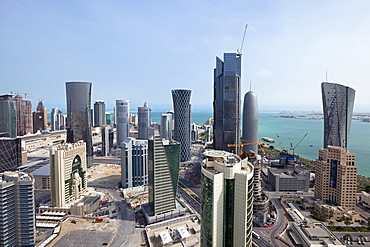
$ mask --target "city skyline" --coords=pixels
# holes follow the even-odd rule
[[[38,98],[47,98],[43,101],[48,109],[64,106],[63,85],[65,81],[75,80],[94,81],[93,99],[129,99],[134,109],[146,100],[153,110],[171,105],[171,88],[190,88],[193,92],[193,108],[212,109],[212,69],[215,65],[213,56],[220,56],[225,52],[235,52],[240,46],[245,24],[248,24],[243,52],[241,94],[246,94],[251,80],[253,89],[260,97],[260,110],[321,110],[320,85],[323,80],[342,83],[358,90],[354,112],[367,112],[367,95],[370,85],[366,85],[366,59],[370,53],[368,31],[370,24],[366,10],[370,3],[365,1],[351,2],[347,1],[307,2],[269,1],[262,3],[235,1],[228,3],[193,2],[172,4],[161,4],[147,3],[145,7],[138,3],[122,3],[114,1],[109,4],[92,1],[85,3],[49,2],[44,1],[15,3],[3,1],[0,5],[0,28],[5,38],[1,40],[2,66],[3,72],[0,76],[5,85],[1,93],[5,94],[11,91],[26,92],[35,107]],[[114,107],[114,100],[107,102],[107,109]],[[139,84],[148,90],[138,90]],[[144,67],[147,73],[141,74]]]

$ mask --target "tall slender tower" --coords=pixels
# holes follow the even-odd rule
[[[172,139],[173,121],[173,113],[168,113],[164,114],[161,114],[161,118],[160,133],[161,137],[167,140],[171,140]]]
[[[129,135],[130,125],[129,116],[130,104],[129,100],[116,100],[116,116],[115,120],[117,132],[117,145],[120,146],[122,142],[126,141],[125,140]]]
[[[47,112],[41,99],[40,98],[37,106],[37,110],[34,112],[33,113],[33,132],[35,133],[39,130],[45,130],[47,126]]]
[[[213,104],[214,112],[214,148],[217,150],[225,150],[234,153],[239,153],[239,147],[227,147],[228,144],[238,144],[240,137],[240,91],[241,69],[241,56],[239,56],[235,53],[224,53],[224,62],[216,56],[216,67],[214,70],[214,100]]]
[[[173,89],[172,93],[174,112],[174,135],[173,139],[177,141],[181,144],[181,156],[180,161],[186,161],[190,159],[190,134],[191,112],[191,106],[190,102],[191,90],[181,89]]]
[[[7,133],[8,136],[13,138],[17,136],[17,122],[16,107],[15,102],[13,99],[12,95],[2,95],[0,98],[0,133]]]
[[[151,110],[148,106],[146,102],[145,102],[143,107],[138,107],[138,139],[145,140],[147,140],[149,137],[149,129],[151,122]]]
[[[16,103],[17,121],[17,136],[21,136],[25,135],[29,133],[33,133],[32,109],[32,103],[28,100],[24,100],[22,96],[18,94],[14,97],[15,105]]]
[[[93,164],[93,153],[91,123],[91,96],[92,82],[66,82],[67,111],[67,143],[75,143],[82,140],[86,143],[86,147],[87,165],[90,166]]]
[[[323,111],[324,113],[324,148],[327,148],[329,145],[342,147],[347,148],[348,144],[351,122],[354,104],[355,90],[349,87],[334,83],[327,82],[323,82],[321,86],[322,88]]]
[[[253,151],[257,156],[258,149],[257,145],[258,139],[258,104],[257,97],[256,93],[252,91],[248,91],[245,95],[244,99],[243,116],[243,128],[242,137],[243,143],[254,143],[256,144],[252,144],[243,146],[243,151],[247,153],[251,151]]]
[[[96,100],[94,104],[94,127],[100,127],[104,125],[106,125],[106,117],[105,113],[106,113],[105,109],[106,109],[105,105],[105,101],[103,100]]]

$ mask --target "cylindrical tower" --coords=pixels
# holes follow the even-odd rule
[[[258,104],[256,92],[250,91],[245,94],[244,100],[243,115],[242,142],[245,143],[254,143],[256,144],[252,144],[243,146],[243,151],[247,153],[248,153],[252,151],[257,155],[258,147],[257,143],[258,141]]]
[[[116,100],[116,119],[115,119],[117,135],[117,145],[120,146],[122,142],[124,142],[127,137],[129,136],[130,124],[129,119],[130,101],[128,100]]]

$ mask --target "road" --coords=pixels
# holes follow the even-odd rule
[[[201,204],[191,196],[180,186],[178,186],[178,193],[179,193],[181,198],[195,211],[200,215],[201,215]]]
[[[121,158],[114,157],[108,156],[94,156],[93,159],[94,164],[100,164],[98,163],[107,164],[121,164]]]

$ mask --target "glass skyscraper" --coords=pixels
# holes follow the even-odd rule
[[[149,137],[149,128],[151,124],[151,110],[148,106],[145,102],[143,107],[138,107],[138,139],[145,140],[147,140]]]
[[[100,127],[104,125],[106,125],[106,112],[105,101],[103,100],[96,100],[94,104],[94,127]]]
[[[130,108],[130,101],[128,100],[116,100],[116,116],[115,121],[116,125],[117,137],[117,146],[120,146],[122,142],[124,142],[127,137],[129,136],[130,128],[129,114]]]
[[[321,86],[322,88],[323,111],[324,113],[324,148],[326,148],[330,145],[331,146],[335,146],[347,148],[348,144],[351,122],[354,104],[355,90],[349,87],[334,83],[327,82],[323,82]]]
[[[81,140],[83,140],[86,144],[87,165],[90,166],[93,164],[93,155],[91,123],[91,96],[92,82],[66,82],[67,109],[67,143],[75,143]]]
[[[1,96],[0,97],[0,117],[1,115],[0,122],[0,133],[7,136],[12,137],[16,137],[17,135],[17,123],[16,106],[15,102],[13,99],[12,95],[3,95]]]
[[[241,70],[241,56],[237,56],[236,53],[224,53],[224,61],[217,57],[216,58],[216,67],[214,70],[214,100],[213,104],[214,112],[214,125],[213,129],[214,133],[214,148],[217,150],[224,150],[235,153],[239,153],[238,147],[228,147],[227,144],[238,144],[240,137],[240,92]]]
[[[172,95],[174,111],[174,134],[173,139],[177,141],[181,144],[181,156],[180,160],[185,161],[190,160],[190,141],[191,107],[190,100],[191,94],[191,90],[181,89],[172,89]]]

